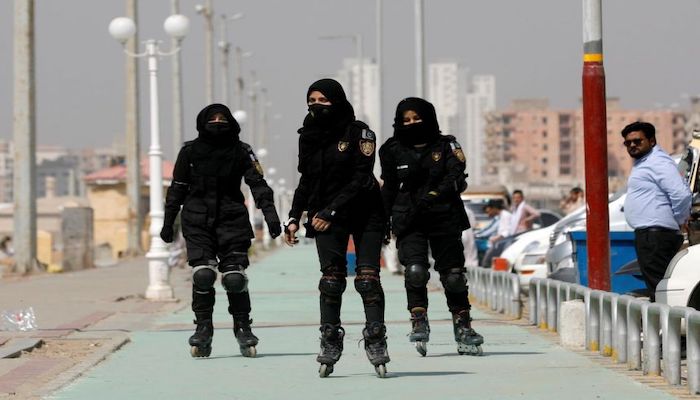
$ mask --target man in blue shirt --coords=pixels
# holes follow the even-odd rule
[[[628,154],[635,160],[628,182],[624,211],[627,222],[635,231],[635,245],[639,266],[650,294],[650,300],[654,302],[656,286],[663,277],[670,261],[680,248],[683,241],[681,230],[685,225],[689,217],[691,206],[691,194],[671,157],[656,144],[654,125],[644,122],[635,122],[625,127],[621,132]]]

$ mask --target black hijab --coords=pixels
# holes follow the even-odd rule
[[[306,95],[306,101],[313,91],[319,91],[329,100],[331,104],[328,108],[328,114],[326,119],[322,120],[315,118],[312,112],[309,112],[304,119],[303,126],[297,131],[300,135],[299,167],[301,172],[304,168],[305,164],[312,155],[319,149],[330,143],[338,140],[344,135],[347,125],[355,120],[354,109],[347,99],[346,95],[340,83],[332,79],[322,79],[313,83],[309,88]]]
[[[199,134],[199,139],[206,143],[216,146],[230,146],[239,141],[239,135],[241,130],[240,126],[233,116],[228,107],[222,104],[214,103],[201,110],[196,119],[196,128]],[[216,113],[220,113],[224,115],[228,122],[228,129],[220,132],[213,131],[207,128],[207,124]]]
[[[410,97],[402,100],[397,106],[393,125],[394,129],[394,137],[403,144],[409,146],[426,143],[432,143],[440,137],[440,131],[434,106],[429,102],[423,99],[415,97]],[[406,125],[404,125],[404,113],[411,110],[420,116],[422,122]]]

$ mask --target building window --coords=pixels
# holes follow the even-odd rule
[[[543,131],[542,132],[542,136],[546,138],[547,136],[547,131],[545,130]]]
[[[544,117],[542,117],[542,122],[543,124],[547,124],[547,122],[548,120],[546,116]]]
[[[560,174],[563,175],[570,175],[571,173],[571,171],[570,167],[561,167],[560,170]]]
[[[542,177],[547,177],[547,171],[545,170],[546,171],[542,171]]]
[[[544,157],[543,159],[542,157],[542,162],[543,164],[547,164],[547,160],[548,161],[546,157]]]
[[[548,151],[548,146],[547,144],[543,144],[542,149],[546,151],[547,149]]]

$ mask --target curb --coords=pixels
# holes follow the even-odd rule
[[[51,395],[74,381],[90,369],[106,359],[108,356],[117,351],[126,344],[130,342],[129,335],[121,333],[118,337],[110,339],[94,353],[89,356],[84,360],[65,371],[61,373],[55,378],[51,380],[48,384],[43,386],[39,391],[33,394],[35,396],[51,398]]]

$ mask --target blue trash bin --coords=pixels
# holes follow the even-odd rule
[[[611,281],[611,291],[617,293],[622,294],[642,289],[646,287],[643,281],[631,275],[617,275],[615,274],[621,267],[637,258],[636,251],[634,245],[634,232],[610,232],[610,253],[611,261],[610,265]],[[579,283],[584,286],[589,286],[588,278],[587,251],[587,231],[576,231],[568,233],[574,245],[574,251],[573,258],[578,270],[579,279]]]

